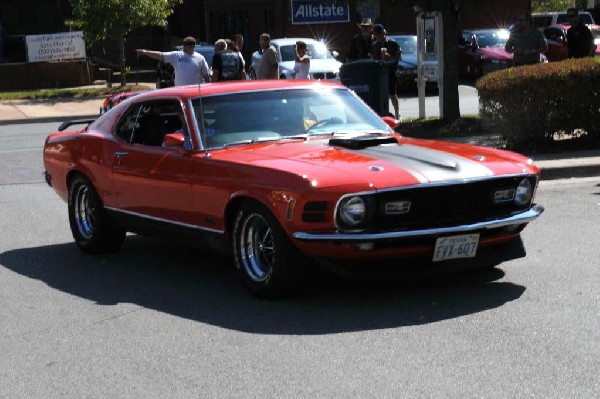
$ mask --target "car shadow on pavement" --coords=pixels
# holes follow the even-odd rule
[[[129,236],[122,250],[118,253],[104,256],[85,255],[72,243],[13,250],[0,254],[0,265],[21,275],[41,281],[54,289],[106,306],[128,303],[176,316],[233,330],[262,334],[283,334],[310,335],[381,329],[424,324],[455,318],[500,307],[521,297],[526,287],[499,281],[505,274],[500,270],[496,269],[448,278],[390,278],[350,279],[323,273],[312,275],[299,294],[277,300],[265,300],[254,298],[241,287],[230,259],[193,248],[177,246],[137,236]]]

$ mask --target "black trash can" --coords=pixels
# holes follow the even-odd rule
[[[343,64],[340,69],[340,77],[341,83],[354,91],[377,113],[381,116],[386,116],[391,115],[389,111],[388,82],[389,66],[385,63],[379,60],[364,59]]]

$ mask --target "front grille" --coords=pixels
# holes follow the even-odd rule
[[[494,203],[494,193],[498,190],[512,188],[516,188],[522,180],[522,176],[436,186],[421,186],[404,190],[395,190],[372,194],[373,202],[376,209],[372,217],[360,229],[368,231],[397,231],[436,228],[468,224],[505,217],[515,212],[522,211],[530,207],[530,203],[523,207],[517,207],[513,201],[498,203]],[[391,201],[411,201],[410,213],[397,215],[385,215],[385,204]],[[530,177],[535,187],[536,177]]]

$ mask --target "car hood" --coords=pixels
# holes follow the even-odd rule
[[[398,142],[371,146],[361,149],[353,149],[349,146],[332,144],[329,140],[285,141],[241,147],[233,147],[216,151],[212,155],[213,159],[244,164],[245,167],[265,168],[300,177],[310,182],[312,186],[321,188],[342,186],[365,190],[381,189],[419,184],[483,178],[503,174],[540,173],[527,157],[512,152],[448,142],[412,139],[395,136]]]
[[[482,47],[478,50],[482,58],[502,60],[512,60],[514,54],[508,53],[503,48],[495,47]]]
[[[339,72],[341,64],[339,61],[331,59],[311,59],[310,64],[310,73],[329,72]],[[295,63],[294,61],[288,61],[284,62],[279,62],[280,68],[288,69],[289,70],[293,70]]]

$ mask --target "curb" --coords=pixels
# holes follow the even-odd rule
[[[0,126],[15,124],[27,124],[44,123],[59,122],[63,122],[67,120],[80,119],[86,119],[95,118],[99,117],[99,112],[92,115],[85,115],[63,116],[59,116],[37,117],[38,118],[30,117],[21,119],[5,120],[0,120]]]
[[[541,180],[547,181],[548,180],[552,180],[572,178],[593,177],[600,176],[600,164],[589,164],[577,166],[565,166],[543,167],[542,162],[536,163],[541,170]]]

